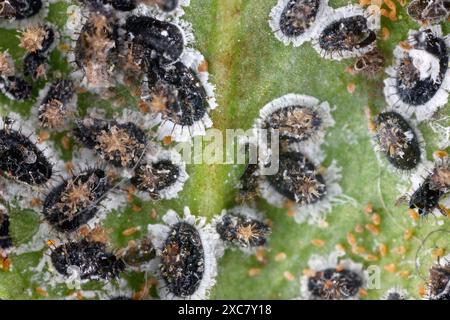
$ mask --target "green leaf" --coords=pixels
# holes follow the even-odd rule
[[[288,214],[286,209],[274,209],[262,199],[257,205],[273,223],[273,233],[266,249],[264,262],[237,251],[227,251],[219,264],[219,276],[211,297],[219,299],[290,299],[300,295],[299,280],[312,254],[329,255],[338,243],[345,245],[349,257],[367,267],[374,265],[381,269],[381,288],[368,291],[368,298],[377,299],[388,289],[394,286],[406,288],[412,297],[419,298],[419,287],[425,282],[420,275],[427,275],[425,265],[431,263],[431,255],[428,250],[419,274],[416,269],[415,255],[423,240],[433,229],[450,227],[448,219],[433,217],[416,222],[409,217],[406,205],[395,205],[397,198],[402,195],[397,189],[402,175],[390,170],[378,161],[371,145],[365,113],[366,106],[379,113],[384,107],[383,85],[384,73],[369,81],[363,76],[353,76],[344,70],[354,62],[350,59],[339,62],[323,60],[308,43],[298,48],[285,46],[274,37],[268,25],[269,12],[277,0],[192,0],[183,19],[192,23],[196,39],[195,47],[208,59],[211,81],[215,86],[219,107],[211,113],[215,128],[222,130],[237,128],[247,129],[251,127],[261,108],[270,101],[287,93],[299,93],[313,96],[336,107],[333,113],[336,125],[329,130],[324,148],[327,156],[324,164],[328,165],[335,158],[342,167],[343,177],[341,183],[344,193],[355,201],[334,207],[327,219],[328,227],[324,228],[296,223]],[[114,247],[124,247],[129,240],[140,238],[144,231],[125,237],[122,232],[131,227],[140,226],[143,231],[149,223],[156,223],[169,208],[180,212],[187,205],[194,214],[210,218],[235,205],[236,187],[244,166],[234,165],[202,165],[188,165],[189,181],[177,200],[146,203],[136,200],[142,211],[136,212],[130,206],[123,212],[112,212],[105,221],[105,227],[111,230],[111,240]],[[47,298],[37,294],[32,269],[42,257],[43,252],[12,256],[12,269],[7,272],[0,271],[0,298],[11,299]],[[406,15],[404,8],[397,3],[398,21],[392,22],[383,16],[382,25],[390,30],[389,40],[379,40],[379,46],[389,65],[392,60],[392,51],[398,42],[406,39],[408,30],[420,27]],[[12,212],[11,223],[13,237],[20,245],[36,231],[40,218],[39,213]],[[360,233],[354,231],[357,225],[364,226],[371,223],[369,216],[364,213],[364,206],[370,202],[381,216],[380,235],[374,235],[367,231]],[[17,60],[23,55],[14,30],[0,30],[0,48],[9,50]],[[440,139],[425,122],[420,128],[425,136],[428,159],[437,148]],[[9,110],[28,115],[32,103],[14,103],[0,96],[0,110],[4,113]],[[346,237],[350,231],[355,235],[359,244],[367,253],[378,256],[378,261],[366,261],[362,255],[352,253]],[[65,22],[67,3],[51,4],[50,20],[61,27]],[[108,109],[108,102],[83,93],[80,97],[80,108],[84,110],[93,103]],[[145,280],[144,273],[126,273],[132,291],[138,291]],[[426,248],[440,247],[449,248],[446,234],[436,235],[425,244]],[[60,53],[54,53],[51,60],[54,69],[66,72],[68,67]],[[48,287],[49,298],[62,298],[71,292],[62,284],[53,289]],[[386,244],[390,252],[382,258],[377,250],[380,244]],[[334,8],[348,4],[343,0],[334,0],[329,3]],[[259,275],[252,277],[247,273],[253,268],[262,269]],[[100,289],[99,284],[89,282],[83,289]],[[314,239],[323,239],[324,244],[321,248],[311,244]],[[408,229],[413,230],[413,237],[405,241],[404,232]],[[348,92],[347,87],[352,82],[357,87],[353,94]],[[274,258],[280,253],[285,253],[287,258],[281,262]],[[438,116],[449,115],[448,105],[439,112]],[[153,208],[159,214],[156,221],[149,216]],[[122,93],[133,105],[137,104],[128,94]],[[445,33],[450,33],[450,26],[447,22],[443,28]],[[402,247],[406,249],[405,253],[397,253]],[[288,280],[290,273],[296,280]]]

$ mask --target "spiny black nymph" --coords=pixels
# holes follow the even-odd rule
[[[51,254],[51,260],[53,265],[58,272],[65,276],[70,276],[68,267],[75,266],[80,268],[80,275],[81,279],[105,279],[107,280],[115,278],[125,269],[125,264],[112,253],[108,252],[105,243],[93,242],[83,239],[81,241],[75,242],[70,242],[62,245],[53,250]]]
[[[441,210],[439,203],[440,199],[446,194],[443,190],[437,188],[433,188],[431,178],[431,176],[428,176],[415,192],[412,195],[409,201],[409,207],[412,209],[417,209],[420,216],[424,216],[430,213],[435,209]],[[445,210],[443,213],[446,214]]]
[[[52,165],[42,152],[36,145],[31,142],[29,138],[18,132],[5,127],[4,129],[0,129],[0,169],[5,175],[22,182],[32,185],[41,185],[47,182],[52,177],[53,171]]]
[[[351,298],[356,296],[363,284],[363,280],[359,274],[350,270],[345,269],[341,270],[338,270],[334,268],[330,268],[315,272],[314,276],[308,278],[307,287],[308,285],[308,290],[314,298],[318,299],[333,300],[338,300]]]
[[[301,35],[315,22],[319,9],[320,4],[320,0],[292,0],[288,2],[281,15],[280,21],[279,23],[281,32],[287,36],[292,37],[297,37]]]
[[[148,76],[148,86],[149,94],[144,99],[149,100],[152,110],[161,113],[164,119],[168,119],[177,124],[184,126],[192,126],[196,121],[201,121],[207,112],[208,105],[207,98],[207,94],[201,82],[192,70],[180,62],[165,67],[155,66],[149,69]],[[163,104],[158,102],[163,100]]]
[[[205,269],[205,263],[204,250],[199,233],[194,226],[185,222],[181,222],[174,225],[170,231],[168,237],[165,241],[161,254],[161,258],[160,273],[166,284],[170,293],[178,297],[187,297],[193,294],[198,288],[203,277]]]
[[[92,219],[98,211],[99,207],[99,203],[111,187],[109,180],[104,170],[99,169],[90,169],[73,176],[52,189],[45,199],[43,207],[43,213],[47,221],[57,230],[61,232],[70,232],[75,230]]]
[[[130,168],[135,166],[143,156],[147,142],[147,138],[145,133],[138,126],[131,122],[123,123],[118,123],[115,121],[109,121],[93,118],[87,118],[83,120],[77,120],[74,132],[75,137],[87,148],[96,150],[100,157],[117,167],[126,167]]]
[[[417,167],[421,159],[421,154],[420,143],[416,133],[407,121],[399,114],[395,112],[383,112],[376,119],[377,132],[375,138],[377,144],[381,152],[383,152],[390,163],[396,168],[402,170],[411,170]]]
[[[72,111],[68,109],[68,105],[75,96],[74,85],[72,81],[67,79],[61,79],[52,83],[46,95],[41,102],[38,109],[38,118],[42,126],[54,129],[63,127]]]
[[[184,40],[183,35],[179,27],[171,23],[159,20],[146,16],[130,16],[126,21],[124,28],[130,37],[132,42],[143,47],[146,59],[155,60],[165,64],[175,62],[181,55],[184,49]]]
[[[11,100],[21,101],[28,100],[31,96],[32,92],[32,88],[25,79],[19,76],[12,75],[10,76],[0,76],[0,91]]]
[[[160,191],[167,188],[175,183],[179,176],[180,171],[178,166],[177,166],[169,160],[161,160],[155,163],[146,164],[146,163],[138,165],[134,171],[134,175],[131,179],[131,183],[140,191],[148,192],[151,197],[158,200]]]
[[[288,137],[296,141],[303,141],[307,140],[317,133],[322,128],[323,120],[320,116],[317,111],[307,107],[295,105],[296,106],[291,106],[277,110],[270,115],[266,120],[263,126],[264,129],[279,130],[280,136]]]
[[[319,201],[325,197],[327,193],[327,188],[324,177],[318,172],[314,164],[309,160],[300,152],[288,152],[279,153],[279,169],[276,174],[267,176],[267,180],[275,190],[290,200],[303,205],[313,204]]]
[[[363,48],[369,46],[376,41],[376,33],[368,27],[366,18],[361,15],[357,15],[346,18],[342,18],[331,23],[323,30],[319,36],[319,44],[320,48],[328,52],[353,51],[351,50]]]
[[[254,247],[265,246],[267,239],[271,232],[271,228],[266,224],[258,220],[239,215],[226,214],[222,217],[221,221],[217,224],[216,229],[222,240],[238,247]]]

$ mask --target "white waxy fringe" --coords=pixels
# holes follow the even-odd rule
[[[324,179],[327,190],[326,196],[315,203],[302,206],[295,203],[290,208],[294,213],[294,218],[297,223],[305,223],[319,225],[324,219],[327,213],[330,212],[334,204],[342,204],[343,201],[338,197],[342,194],[342,189],[339,184],[339,182],[342,176],[341,169],[334,159],[331,164],[322,175]],[[281,208],[286,207],[286,203],[292,203],[292,201],[281,194],[276,190],[264,176],[261,176],[259,188],[262,197],[271,205]]]
[[[340,50],[332,52],[328,52],[320,47],[318,39],[326,27],[338,20],[355,16],[360,15],[364,16],[367,20],[367,27],[373,31],[376,31],[380,29],[380,9],[376,10],[373,8],[364,9],[358,5],[348,5],[348,6],[339,8],[329,12],[318,21],[317,22],[317,27],[316,36],[313,40],[313,47],[323,58],[327,59],[338,60],[346,59],[360,56],[374,49],[376,45],[375,42],[363,48],[353,48],[353,50]]]
[[[150,238],[157,251],[158,256],[150,262],[154,270],[158,268],[158,292],[161,299],[180,300],[203,300],[208,298],[210,291],[215,284],[217,273],[217,261],[223,254],[223,249],[221,248],[219,236],[211,225],[206,223],[206,217],[196,217],[191,214],[189,208],[185,207],[184,212],[184,216],[180,217],[175,211],[169,210],[166,215],[162,218],[165,224],[148,225],[148,229]],[[199,286],[196,292],[190,296],[186,297],[178,297],[173,295],[168,289],[163,278],[159,274],[159,266],[161,262],[160,256],[167,238],[173,226],[180,222],[184,222],[190,224],[195,227],[199,234],[204,251],[204,272]]]
[[[278,0],[277,6],[273,7],[270,13],[269,25],[274,34],[276,38],[280,41],[286,46],[292,43],[293,47],[297,47],[310,40],[317,35],[318,21],[323,17],[329,14],[332,10],[328,5],[328,0],[319,0],[319,8],[314,20],[311,24],[309,28],[304,31],[301,35],[293,37],[285,35],[281,30],[280,22],[283,11],[292,0]],[[303,1],[300,0],[296,2]]]
[[[395,286],[397,287],[393,287],[387,290],[385,294],[382,296],[382,300],[388,300],[389,296],[392,294],[398,294],[400,299],[398,300],[407,300],[408,298],[408,292],[407,290],[402,288],[403,287]]]
[[[179,171],[177,179],[173,184],[159,191],[158,192],[159,198],[167,200],[177,198],[179,193],[183,190],[186,181],[188,180],[189,176],[186,171],[186,165],[182,158],[180,154],[174,150],[167,150],[160,148],[154,152],[148,152],[143,160],[143,164],[155,164],[161,161],[165,160],[169,161],[177,167]],[[137,190],[137,196],[142,199],[146,201],[154,200],[149,194],[149,193],[141,190]]]
[[[340,258],[346,254],[340,251],[335,251],[326,256],[312,255],[308,261],[308,265],[309,269],[317,272],[326,269],[339,267],[356,273],[360,276],[363,281],[362,288],[365,288],[367,284],[368,273],[363,269],[363,265],[359,263],[356,263],[349,259],[341,260]],[[300,278],[301,292],[301,298],[307,300],[313,300],[318,298],[314,297],[308,289],[308,281],[309,277],[305,275]],[[358,299],[358,296],[355,296],[348,299],[354,300]]]
[[[297,143],[295,142],[291,144],[292,148],[302,152],[310,159],[317,159],[317,154],[320,154],[320,145],[323,143],[327,128],[334,126],[335,122],[331,114],[331,109],[328,102],[321,102],[315,97],[305,95],[290,93],[273,100],[264,106],[260,111],[259,118],[255,121],[254,130],[254,134],[258,140],[258,146],[263,159],[270,155],[271,150],[267,146],[267,141],[264,140],[264,135],[260,134],[259,130],[263,129],[265,123],[273,113],[283,109],[295,106],[305,107],[317,112],[318,115],[322,122],[321,126],[315,134],[308,139]],[[295,138],[294,134],[287,136]]]
[[[193,71],[199,79],[205,89],[207,96],[207,100],[209,107],[201,120],[197,121],[191,126],[184,126],[174,123],[172,120],[163,118],[160,112],[155,114],[153,120],[150,124],[151,126],[155,126],[159,125],[157,132],[157,138],[161,140],[168,136],[170,136],[174,142],[188,142],[192,137],[199,136],[204,136],[206,133],[206,129],[212,127],[212,121],[208,114],[209,110],[217,108],[217,104],[214,92],[215,86],[209,83],[209,72],[200,72],[199,68],[205,60],[204,56],[197,50],[186,48],[181,58],[182,63]]]
[[[47,16],[49,12],[49,1],[47,0],[42,0],[42,7],[39,12],[35,15],[29,18],[20,20],[13,19],[11,20],[0,19],[0,28],[11,29],[21,29],[26,28],[30,26],[38,24],[44,20]]]
[[[436,63],[425,50],[415,49],[407,51],[398,45],[394,50],[394,56],[396,60],[395,65],[387,68],[386,73],[390,76],[384,82],[384,93],[386,101],[390,107],[400,113],[410,117],[414,115],[418,122],[430,119],[438,109],[446,105],[449,99],[450,85],[450,68],[448,68],[439,89],[433,97],[424,104],[416,106],[414,106],[402,101],[397,91],[397,66],[402,59],[409,55],[413,60],[414,65],[421,66],[417,69],[421,72],[421,77],[436,75],[436,72],[438,72]],[[445,39],[447,50],[450,50],[450,36],[443,36],[441,26],[433,26],[428,28],[423,28],[418,31],[414,30],[409,31],[408,43],[414,46],[413,36],[426,29],[432,30],[434,36]]]
[[[48,182],[39,186],[31,186],[17,180],[9,180],[4,182],[5,190],[2,190],[3,198],[12,205],[17,204],[21,209],[32,208],[31,203],[41,190],[46,188],[46,187],[55,177],[59,173],[63,172],[65,167],[64,163],[57,154],[53,142],[51,141],[40,142],[39,138],[36,135],[33,123],[29,120],[23,120],[19,114],[15,113],[10,113],[6,115],[9,119],[13,120],[13,124],[9,128],[13,131],[19,132],[30,140],[45,157],[52,167],[53,173]],[[3,129],[6,125],[3,120],[3,118],[0,118],[0,129]],[[1,181],[4,178],[0,178]]]
[[[437,144],[437,146],[440,150],[444,150],[450,146],[450,116],[443,116],[438,119],[428,122],[428,124],[433,132],[437,135],[435,139]]]
[[[246,205],[238,206],[229,209],[223,209],[220,215],[213,218],[211,224],[214,230],[217,230],[217,225],[222,223],[224,215],[241,216],[253,220],[257,220],[263,222],[265,218],[264,214],[258,211],[254,208],[250,207]],[[251,247],[231,246],[230,248],[233,250],[239,250],[249,255],[253,255],[257,251],[259,247]],[[219,239],[221,243],[222,248],[224,248],[220,250],[224,250],[227,245],[227,242],[223,241],[219,235]]]

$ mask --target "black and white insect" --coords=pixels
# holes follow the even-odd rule
[[[300,46],[305,42],[311,40],[316,34],[317,21],[322,17],[331,11],[331,9],[328,5],[328,0],[278,0],[277,5],[271,10],[269,24],[276,38],[286,45],[292,43],[294,47]]]
[[[409,207],[418,211],[419,215],[425,216],[431,213],[439,213],[443,215],[447,215],[447,209],[441,202],[445,200],[446,196],[450,190],[450,166],[448,157],[434,159],[436,160],[431,168],[426,167],[412,177],[413,188],[413,192],[409,199]]]
[[[66,25],[67,32],[72,39],[72,49],[67,58],[76,66],[77,70],[72,74],[76,77],[81,78],[81,85],[92,91],[97,93],[114,85],[116,81],[115,77],[120,45],[119,28],[119,20],[112,8],[105,6],[91,6],[84,11],[78,11],[74,9]]]
[[[450,69],[448,68],[450,39],[447,37],[443,37],[440,26],[435,26],[417,31],[410,30],[407,44],[402,46],[398,45],[394,51],[396,59],[395,65],[385,70],[390,77],[384,80],[384,95],[389,106],[403,114],[410,116],[414,115],[419,122],[430,118],[437,110],[448,102],[448,97],[450,89]]]
[[[48,67],[48,60],[46,56],[42,54],[38,53],[29,53],[24,57],[23,62],[23,68],[24,76],[29,77],[34,81],[35,81],[39,78],[45,77]]]
[[[33,112],[35,113],[41,127],[50,129],[51,130],[59,131],[65,129],[70,119],[76,113],[76,106],[77,96],[75,92],[75,87],[73,81],[69,79],[60,79],[46,85],[44,89],[40,91],[38,102]]]
[[[327,257],[323,257],[315,255],[311,257],[308,263],[311,274],[305,275],[301,278],[301,292],[302,298],[310,300],[336,300],[359,299],[360,290],[366,288],[367,276],[363,269],[361,264],[357,264],[350,260],[339,260],[340,253],[333,252]]]
[[[3,257],[8,256],[11,251],[13,247],[13,242],[10,233],[10,222],[8,210],[1,204],[0,205],[0,257]]]
[[[132,15],[126,19],[126,23],[123,27],[134,45],[137,45],[143,48],[142,54],[144,55],[144,59],[148,59],[149,61],[157,61],[156,63],[166,64],[176,62],[180,57],[184,50],[185,42],[182,29],[175,24],[168,22],[159,20],[149,16],[138,16]]]
[[[10,29],[23,27],[35,24],[45,18],[48,13],[48,8],[49,4],[48,1],[42,0],[0,0],[0,27]]]
[[[427,298],[430,300],[450,300],[450,267],[449,256],[442,259],[430,267],[429,272],[429,280],[427,284]]]
[[[18,75],[11,75],[9,76],[0,76],[0,91],[8,98],[15,101],[24,101],[30,99],[32,92],[32,86],[22,77]]]
[[[121,168],[132,168],[137,165],[144,156],[147,144],[147,137],[145,132],[133,122],[126,122],[120,123],[114,120],[110,121],[91,117],[75,121],[74,135],[83,146],[89,149],[95,150],[102,159],[116,167]]]
[[[64,180],[59,184],[52,188],[45,198],[42,211],[45,218],[51,226],[60,232],[71,232],[76,230],[81,226],[87,223],[95,217],[101,206],[101,202],[104,201],[108,192],[112,186],[110,179],[107,174],[103,169],[86,169]]]
[[[217,260],[223,253],[223,248],[220,247],[218,236],[214,229],[211,225],[207,225],[205,218],[197,218],[190,214],[189,208],[185,208],[183,218],[179,217],[177,213],[171,210],[163,217],[164,225],[148,225],[150,238],[157,249],[157,260],[159,279],[158,293],[161,299],[206,299],[210,290],[215,283],[215,278],[217,274]]]
[[[27,53],[23,59],[23,71],[25,76],[30,76],[34,80],[41,77],[45,77],[46,73],[49,55],[56,45],[58,37],[58,34],[53,26],[46,24],[47,25],[30,26],[21,32],[20,39],[20,46],[25,49]]]
[[[290,207],[295,213],[295,220],[299,223],[306,221],[312,223],[316,223],[323,219],[323,214],[331,209],[332,203],[342,191],[338,183],[341,177],[340,169],[333,160],[331,166],[325,169],[317,167],[319,164],[313,162],[300,152],[296,151],[282,151],[275,159],[278,169],[274,174],[262,176],[259,187],[261,196],[271,204],[278,207]],[[274,167],[270,159],[266,166]]]
[[[13,114],[8,117],[4,118],[0,121],[0,170],[3,175],[26,184],[36,186],[46,184],[53,176],[55,163],[54,158],[50,148],[47,148],[38,142],[38,138],[32,132],[23,127],[19,117]]]
[[[298,142],[298,146],[306,153],[311,153],[316,154],[315,150],[323,141],[327,128],[332,127],[335,122],[331,115],[331,110],[328,102],[321,102],[316,98],[309,96],[297,94],[287,94],[270,102],[260,110],[260,115],[255,124],[256,130],[267,130],[267,138],[260,132],[259,137],[265,139],[265,141],[260,141],[260,146],[269,145],[273,131],[277,129],[280,139],[284,139],[291,143]]]
[[[376,33],[380,26],[380,12],[365,10],[361,7],[357,5],[350,5],[348,6],[339,8],[322,17],[317,23],[317,34],[313,41],[313,46],[316,50],[323,58],[328,59],[340,60],[360,56],[374,49],[376,45]]]
[[[144,199],[151,199],[155,200],[164,199],[171,199],[176,198],[179,192],[182,191],[185,183],[189,177],[186,171],[185,164],[182,160],[180,154],[171,150],[159,150],[154,154],[148,153],[141,163],[136,166],[133,177],[130,180],[131,184],[136,188],[140,197]]]
[[[125,269],[125,265],[123,261],[119,259],[112,253],[107,250],[106,244],[99,242],[94,242],[83,239],[76,242],[68,242],[59,246],[52,250],[50,257],[53,266],[57,272],[66,277],[73,276],[73,273],[77,273],[81,279],[100,280],[102,279],[107,280],[117,278],[121,272]]]
[[[396,169],[403,171],[411,171],[417,168],[421,161],[424,155],[423,140],[418,132],[418,130],[411,125],[408,120],[398,113],[393,111],[386,111],[379,114],[375,120],[376,130],[374,136],[375,149],[383,154],[391,165]]]
[[[391,288],[383,295],[382,300],[408,300],[408,293],[405,289],[398,287],[395,287]]]
[[[407,10],[408,15],[413,19],[423,25],[431,25],[440,23],[441,21],[445,21],[449,17],[450,11],[450,0],[414,0],[408,5]]]
[[[157,134],[159,139],[170,136],[173,141],[186,141],[195,136],[205,134],[205,129],[212,126],[212,122],[208,114],[209,110],[213,109],[217,106],[214,94],[214,87],[208,83],[208,72],[200,69],[204,62],[204,58],[199,52],[189,49],[183,55],[182,60],[167,66],[163,66],[155,65],[149,69],[147,76],[142,85],[141,94],[142,100],[149,104],[150,111],[154,116],[153,125],[159,125]]]
[[[0,52],[0,91],[8,98],[12,100],[19,101],[23,101],[29,99],[31,95],[32,88],[24,78],[16,74],[14,62],[11,56],[8,51]]]
[[[19,101],[23,101],[29,99],[31,95],[32,88],[22,76],[16,75],[16,72],[14,62],[11,56],[8,51],[0,52],[0,91],[8,98],[12,100]]]
[[[253,252],[256,248],[265,246],[271,233],[271,228],[264,220],[261,214],[252,208],[245,206],[240,206],[228,210],[224,210],[220,216],[214,219],[213,224],[222,241],[227,245],[234,247],[236,247],[248,252]]]

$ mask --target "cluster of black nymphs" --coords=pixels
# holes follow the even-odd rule
[[[122,118],[109,119],[93,112],[81,118],[77,105],[77,93],[81,87],[95,93],[104,94],[103,88],[117,84],[116,78],[133,92],[144,83],[148,94],[147,101],[153,114],[160,114],[183,126],[192,126],[205,116],[208,104],[206,90],[198,75],[197,65],[181,62],[186,42],[184,31],[175,23],[164,21],[141,13],[139,8],[146,5],[153,6],[165,14],[169,14],[179,6],[179,0],[134,1],[110,0],[82,1],[79,30],[66,30],[74,40],[71,52],[75,69],[69,76],[56,76],[48,72],[49,55],[56,46],[59,36],[57,28],[39,19],[39,11],[46,6],[41,1],[23,0],[9,0],[1,3],[0,21],[23,20],[27,23],[17,25],[21,47],[26,51],[20,72],[16,72],[13,57],[6,51],[0,53],[0,90],[9,98],[20,102],[31,99],[34,84],[39,85],[38,79],[47,77],[51,79],[40,92],[30,120],[23,120],[18,116],[3,119],[0,131],[0,179],[7,179],[33,189],[26,189],[26,193],[37,195],[29,206],[41,205],[43,217],[60,243],[56,245],[52,240],[50,259],[56,271],[65,278],[105,280],[115,278],[128,266],[137,267],[155,258],[155,250],[151,241],[145,237],[133,245],[129,244],[125,252],[112,253],[108,248],[106,237],[86,236],[86,229],[93,233],[98,226],[96,219],[108,211],[108,202],[120,200],[109,198],[114,191],[120,199],[125,199],[124,193],[136,189],[140,195],[147,193],[152,200],[174,198],[182,188],[187,176],[183,162],[170,158],[170,152],[155,144],[149,147],[155,135],[149,132],[150,125],[142,120],[140,112],[132,120],[124,113]],[[67,173],[55,182],[58,173],[50,144],[43,146],[43,140],[57,138],[56,132],[73,135],[79,146],[91,150],[96,159],[87,166],[78,162],[89,161],[81,158],[66,168]],[[0,253],[8,254],[13,246],[9,231],[9,213],[0,206]],[[26,197],[28,201],[33,196],[19,193],[9,195],[7,202]],[[35,135],[36,124],[40,126],[39,136]],[[21,207],[28,206],[28,202],[20,202]],[[80,70],[83,77],[76,77]],[[28,129],[22,131],[22,124]],[[44,194],[40,200],[38,194]]]
[[[275,206],[289,208],[293,210],[297,222],[311,221],[318,222],[331,207],[330,201],[340,194],[341,190],[338,184],[340,177],[339,169],[334,162],[327,168],[320,167],[324,154],[321,148],[328,128],[334,125],[330,105],[310,96],[298,94],[287,94],[268,103],[261,109],[259,118],[255,121],[254,130],[256,142],[248,143],[243,151],[249,158],[249,162],[241,178],[237,200],[242,203],[251,202],[258,196]]]
[[[22,101],[29,100],[32,96],[33,83],[39,78],[47,77],[49,55],[56,45],[58,36],[57,32],[53,26],[49,24],[37,23],[29,23],[19,32],[20,46],[27,52],[23,58],[21,72],[16,71],[13,60],[7,51],[0,54],[0,89],[3,94],[11,100]],[[28,7],[31,11],[33,7],[33,1],[8,1],[14,4],[21,9]],[[3,5],[6,5],[4,1]]]
[[[132,92],[139,92],[137,97],[140,101],[141,110],[153,116],[160,125],[158,135],[160,139],[171,137],[173,141],[187,140],[192,136],[204,133],[205,128],[211,125],[207,110],[216,106],[212,92],[212,88],[201,74],[207,74],[206,64],[201,54],[186,46],[189,39],[182,23],[175,21],[166,21],[150,15],[140,7],[130,12],[118,14],[117,7],[121,7],[114,1],[85,1],[78,24],[72,31],[73,46],[70,56],[83,86],[88,90],[101,94],[119,84],[123,84],[132,88]],[[157,5],[172,9],[173,1],[156,1]]]
[[[377,37],[376,33],[379,28],[380,12],[371,12],[356,5],[351,5],[334,9],[328,6],[328,2],[324,0],[279,0],[277,4],[271,11],[269,24],[277,39],[287,45],[299,46],[306,42],[311,41],[314,48],[323,58],[338,60],[362,56],[368,54],[366,62],[373,61],[371,52],[375,49]],[[368,68],[364,67],[359,70],[370,73]],[[375,69],[371,68],[371,73]]]
[[[20,39],[20,46],[27,52],[23,59],[23,72],[26,77],[30,77],[33,81],[39,78],[46,76],[46,73],[49,56],[52,50],[56,45],[58,35],[54,27],[48,24],[43,24],[45,25],[30,26],[21,32]]]

